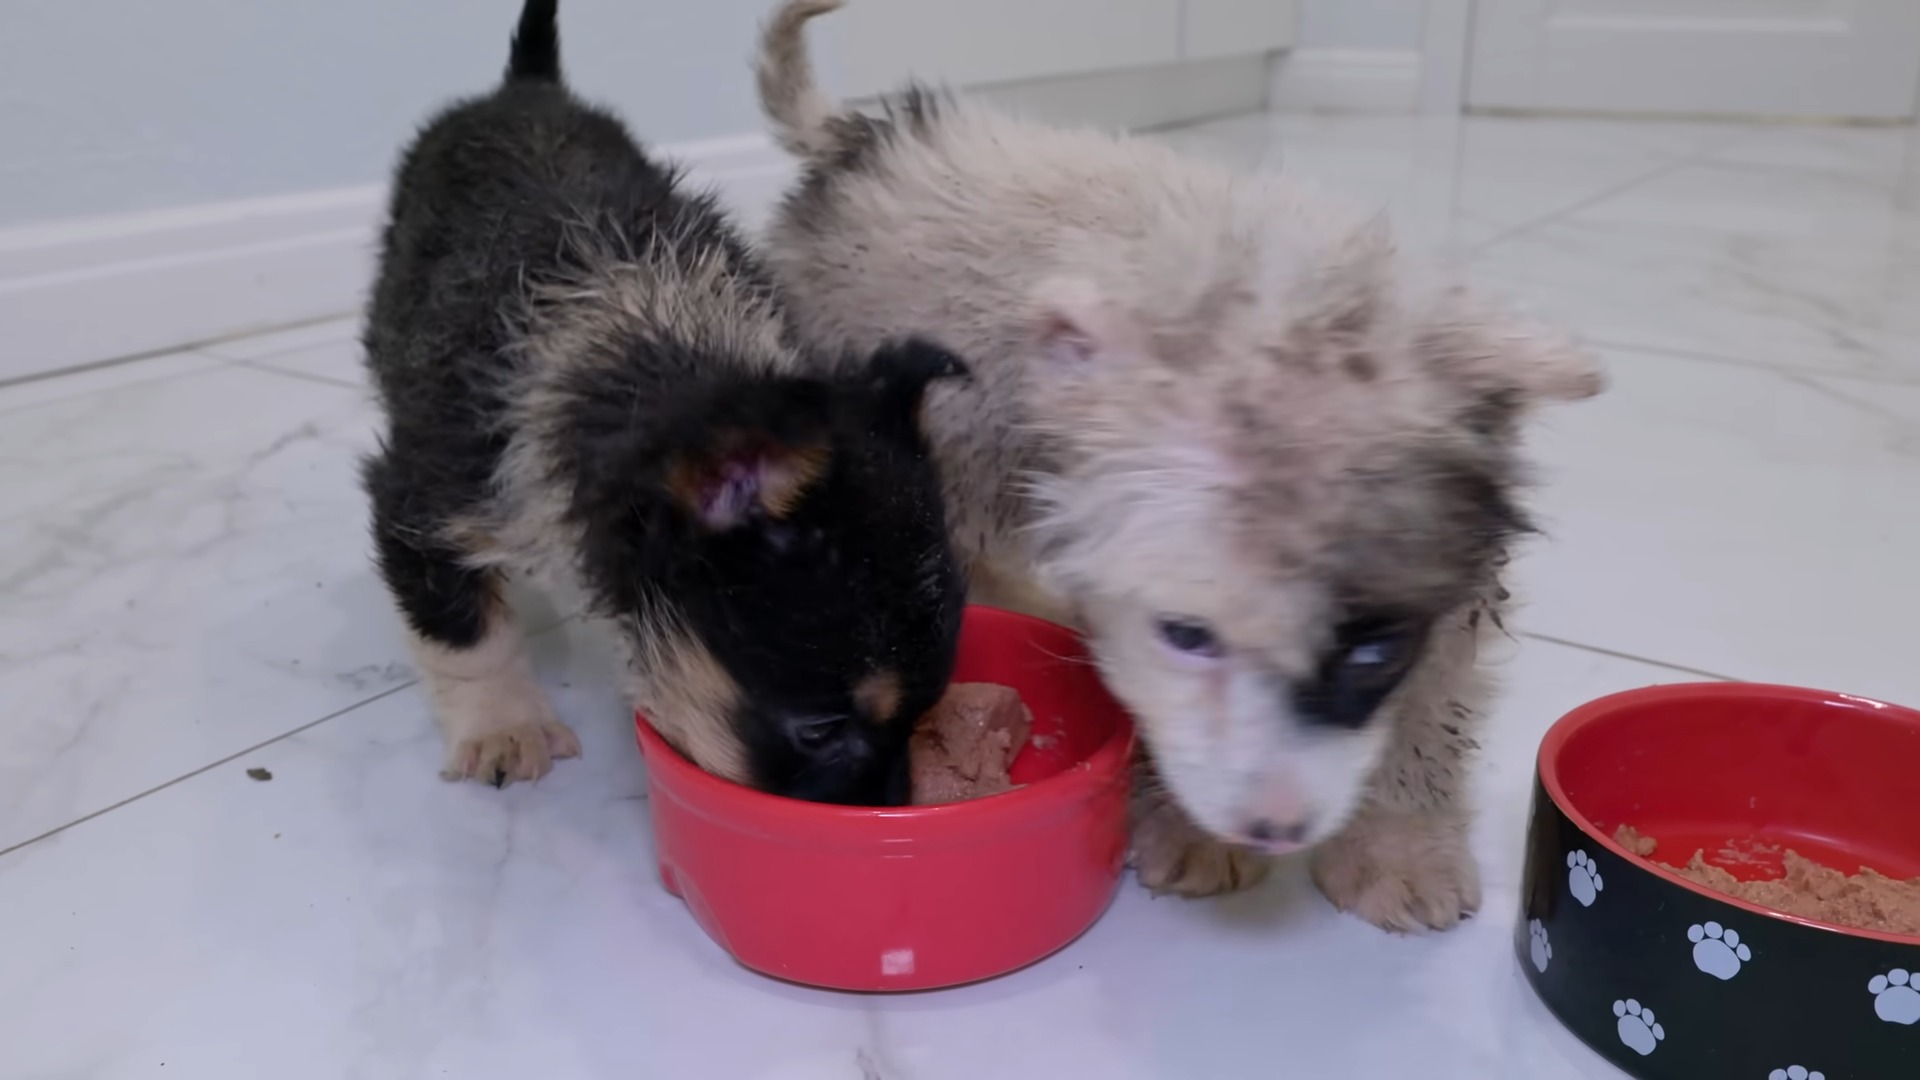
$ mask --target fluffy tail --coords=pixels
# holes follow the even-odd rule
[[[818,88],[805,37],[805,25],[812,19],[842,7],[845,0],[785,0],[763,30],[756,74],[762,109],[773,124],[776,139],[785,150],[804,159],[816,160],[832,154],[839,145],[830,125],[839,107]]]
[[[506,74],[508,81],[530,80],[558,83],[561,79],[557,9],[558,0],[526,0],[512,42],[509,63]]]

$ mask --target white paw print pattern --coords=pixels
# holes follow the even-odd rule
[[[1617,1032],[1622,1043],[1643,1056],[1650,1055],[1666,1036],[1664,1029],[1656,1020],[1653,1011],[1642,1006],[1636,999],[1616,1000],[1613,1004],[1613,1011],[1618,1019]]]
[[[1784,1069],[1776,1069],[1770,1072],[1768,1080],[1827,1080],[1822,1072],[1815,1070],[1809,1070],[1802,1066],[1796,1064]]]
[[[1698,924],[1690,926],[1687,933],[1689,940],[1695,943],[1692,953],[1694,961],[1699,970],[1724,981],[1731,979],[1740,972],[1744,963],[1752,959],[1751,951],[1736,931],[1724,928],[1716,922],[1709,921],[1702,925]]]
[[[1873,977],[1869,984],[1869,991],[1875,996],[1875,1011],[1879,1018],[1890,1023],[1905,1025],[1920,1023],[1920,986],[1915,985],[1917,980],[1905,969],[1894,969],[1887,974]]]
[[[1569,887],[1573,896],[1582,906],[1589,907],[1593,904],[1598,893],[1604,890],[1603,882],[1596,865],[1584,850],[1578,850],[1568,854],[1567,861],[1569,868]]]
[[[1530,921],[1529,926],[1531,960],[1539,973],[1546,973],[1553,954],[1547,931],[1541,922],[1536,919]]]

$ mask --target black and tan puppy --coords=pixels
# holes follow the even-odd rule
[[[580,102],[561,84],[553,0],[529,0],[523,11],[503,86],[433,118],[400,163],[364,345],[389,425],[381,449],[365,463],[379,567],[407,622],[448,746],[447,779],[534,780],[580,747],[537,688],[501,591],[503,573],[518,572],[576,583],[626,648],[633,696],[670,742],[707,771],[771,792],[820,801],[885,805],[906,800],[906,744],[914,718],[938,697],[949,675],[965,587],[948,547],[938,481],[917,421],[928,381],[964,373],[953,356],[916,342],[886,348],[856,364],[801,357],[787,338],[777,298],[754,258],[707,197],[680,192],[675,171],[647,159],[617,118]]]

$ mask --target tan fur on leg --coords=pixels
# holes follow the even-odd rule
[[[1421,813],[1384,811],[1368,806],[1337,836],[1314,849],[1310,863],[1313,880],[1335,906],[1386,930],[1405,933],[1426,929],[1447,930],[1477,912],[1482,900],[1478,871],[1467,845],[1468,818],[1454,811]]]
[[[1395,733],[1383,761],[1370,779],[1358,811],[1341,832],[1314,849],[1310,867],[1316,884],[1335,906],[1390,931],[1446,930],[1478,911],[1482,897],[1478,871],[1468,845],[1470,818],[1467,790],[1469,755],[1477,745],[1472,734],[1490,687],[1475,663],[1479,637],[1496,625],[1497,602],[1488,600],[1438,626],[1429,654],[1394,706]]]
[[[553,759],[579,756],[582,750],[576,734],[558,720],[533,674],[519,633],[506,612],[497,608],[489,614],[485,635],[473,648],[457,651],[410,634],[412,652],[432,695],[437,719],[447,746],[447,757],[440,776],[449,781],[476,779],[502,787],[517,780],[534,781],[550,772]]]

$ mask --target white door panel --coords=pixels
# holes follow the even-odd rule
[[[1184,0],[1181,60],[1204,60],[1274,51],[1292,43],[1296,18],[1295,5],[1291,0]]]
[[[897,88],[907,77],[962,86],[1071,75],[1175,62],[1179,57],[1183,0],[857,0],[820,22],[838,22],[843,94],[852,97],[869,96]]]
[[[1467,100],[1471,107],[1891,119],[1912,116],[1920,83],[1920,0],[1478,0]]]

